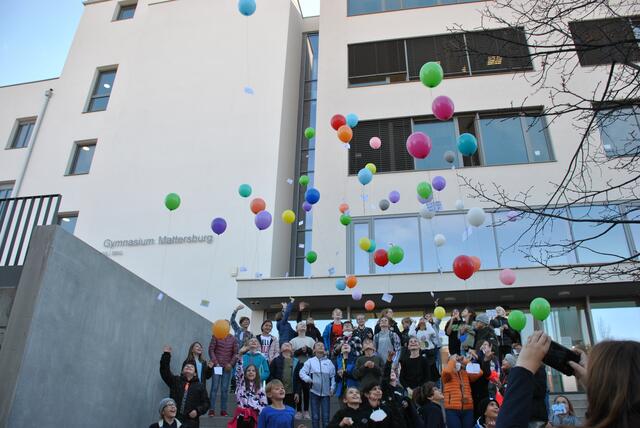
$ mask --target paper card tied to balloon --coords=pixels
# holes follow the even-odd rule
[[[386,412],[385,412],[381,409],[379,409],[372,412],[369,418],[373,421],[376,422],[380,422],[384,420],[387,416]]]
[[[161,291],[157,296],[157,300],[159,301],[163,300],[164,296],[164,295]]]
[[[480,365],[477,363],[470,363],[466,365],[466,370],[468,374],[479,374],[480,372]]]
[[[388,303],[391,303],[393,299],[393,295],[388,293],[384,293],[381,299],[382,300]]]
[[[214,369],[214,375],[222,375],[223,373],[223,368],[220,366],[215,366]]]
[[[205,299],[202,299],[200,303],[200,306],[207,307],[209,307],[210,301]]]

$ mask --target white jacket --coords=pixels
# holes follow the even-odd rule
[[[318,357],[312,357],[305,362],[300,372],[300,378],[305,382],[311,385],[311,392],[319,396],[332,396],[335,390],[335,368],[331,360],[325,357],[318,359]]]

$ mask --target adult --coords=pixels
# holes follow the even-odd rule
[[[374,332],[371,328],[366,326],[366,318],[364,314],[356,314],[356,320],[357,326],[354,330],[354,336],[359,337],[362,343],[366,339],[370,339],[372,340],[374,336]]]
[[[260,344],[260,351],[269,363],[279,354],[279,339],[271,334],[273,326],[272,321],[268,320],[264,320],[261,326],[261,334],[257,336],[258,340]]]
[[[342,312],[340,308],[335,308],[332,312],[332,322],[327,325],[324,330],[322,335],[325,348],[327,352],[331,354],[334,347],[338,338],[342,336],[343,332],[342,316]]]
[[[353,334],[353,326],[352,321],[348,320],[343,323],[343,329],[341,337],[337,338],[336,342],[334,346],[334,353],[333,351],[334,356],[340,355],[342,348],[342,344],[349,344],[351,351],[355,357],[359,357],[362,352],[362,343],[361,339]]]
[[[282,302],[282,311],[275,315],[277,329],[279,336],[279,341],[282,345],[282,343],[289,342],[292,338],[296,336],[296,333],[289,323],[289,317],[292,311],[295,299],[291,297],[289,302]]]
[[[560,395],[555,398],[552,408],[552,417],[548,424],[552,427],[580,426],[579,420],[575,414],[574,408],[570,400],[566,396]]]
[[[363,342],[363,355],[356,360],[356,366],[353,372],[354,378],[358,380],[361,385],[366,385],[372,383],[376,383],[380,384],[383,372],[384,360],[376,354],[376,350],[373,340],[368,339]]]
[[[489,342],[485,341],[477,352],[473,350],[468,351],[471,357],[471,361],[479,365],[483,375],[471,384],[472,395],[474,406],[474,418],[477,419],[481,417],[485,409],[481,407],[481,403],[486,399],[496,396],[495,389],[490,381],[492,376],[492,372],[497,368],[497,362],[493,351]],[[494,393],[492,395],[489,389],[490,385]],[[494,368],[492,369],[492,364]]]
[[[221,400],[221,405],[220,416],[228,416],[227,409],[227,404],[229,389],[233,368],[237,362],[238,344],[234,336],[229,333],[224,339],[218,339],[212,335],[208,350],[210,359],[214,367],[214,374],[210,394],[210,406],[208,414],[211,417],[215,416],[215,407],[218,389],[220,390]]]
[[[476,317],[476,313],[471,308],[467,307],[463,309],[461,315],[462,323],[459,327],[458,334],[461,348],[460,355],[465,357],[469,349],[473,349],[475,342],[475,333],[474,324]]]
[[[444,400],[444,396],[440,390],[434,382],[428,382],[413,391],[413,399],[418,408],[418,413],[422,419],[424,428],[446,428],[445,417],[445,411],[441,404]]]
[[[498,357],[500,361],[508,354],[512,353],[512,346],[514,342],[519,342],[521,341],[519,332],[513,329],[509,326],[506,312],[504,308],[500,306],[496,306],[496,317],[491,320],[491,327],[495,329],[496,335],[498,339]]]
[[[479,352],[480,348],[485,341],[490,344],[493,352],[496,353],[498,352],[498,341],[495,334],[494,329],[490,325],[490,317],[486,314],[481,314],[476,318],[475,331],[475,340],[474,349]]]
[[[374,343],[378,354],[381,358],[386,359],[386,356],[390,353],[394,353],[396,356],[394,362],[395,366],[400,356],[401,346],[400,338],[398,334],[390,328],[390,322],[388,318],[382,317],[379,322],[380,329],[374,336]]]
[[[406,317],[401,320],[402,330],[400,335],[401,345],[402,347],[406,347],[410,336],[411,336],[411,328],[414,323],[414,322],[410,317]]]
[[[509,376],[511,369],[515,367],[517,363],[517,357],[512,354],[507,354],[502,360],[500,377],[498,386],[499,388],[499,392],[503,395],[505,394],[508,387],[509,381]]]
[[[327,427],[330,417],[330,397],[335,393],[335,368],[332,362],[326,356],[325,348],[323,342],[317,342],[314,346],[314,357],[307,360],[300,371],[300,378],[310,385],[310,397],[312,424],[313,428]]]
[[[237,312],[245,308],[245,306],[240,303],[234,310],[231,315],[230,319],[230,323],[234,331],[234,335],[238,343],[238,349],[246,345],[249,339],[253,338],[253,334],[248,330],[250,323],[250,319],[243,315],[237,323],[236,318]]]
[[[195,428],[199,427],[199,417],[207,412],[209,405],[209,401],[205,386],[197,379],[195,363],[191,361],[187,361],[183,363],[181,375],[175,375],[171,372],[170,365],[172,348],[165,345],[160,362],[160,373],[163,380],[170,390],[170,397],[177,405],[176,417],[181,423],[184,428]]]
[[[470,361],[461,356],[453,355],[449,357],[448,365],[442,369],[442,380],[444,387],[446,418],[448,428],[471,428],[474,424],[473,410],[474,408],[470,384],[483,375],[481,369],[476,373],[467,373],[466,366]]]
[[[448,337],[448,347],[450,355],[460,355],[460,341],[458,332],[459,328],[463,323],[460,313],[459,309],[453,309],[451,318],[447,322],[445,326],[445,332]]]
[[[488,398],[484,398],[479,404],[481,415],[476,422],[475,428],[495,428],[497,419],[499,415],[500,408],[499,404],[496,400]]]
[[[267,382],[274,380],[279,380],[283,385],[285,393],[283,400],[284,404],[294,408],[299,401],[300,380],[299,373],[302,366],[297,358],[293,356],[292,347],[290,343],[286,342],[281,345],[280,354],[270,363],[270,376]]]
[[[302,365],[313,355],[313,348],[315,341],[310,337],[306,335],[307,329],[306,322],[302,321],[296,325],[297,336],[290,340],[294,355]],[[296,418],[299,419],[301,418],[310,419],[309,406],[309,385],[304,382],[300,382],[300,399],[297,404]]]
[[[205,384],[205,390],[206,388],[206,379],[211,378],[213,372],[203,357],[203,348],[200,342],[196,341],[190,345],[187,356],[183,364],[188,360],[193,361],[196,366],[196,374],[201,383]]]
[[[179,428],[182,424],[178,421],[176,417],[177,411],[177,406],[174,400],[170,398],[165,398],[160,401],[159,408],[160,420],[149,427],[150,428]]]
[[[438,334],[431,323],[429,323],[425,317],[419,319],[417,324],[412,324],[410,328],[410,336],[414,336],[417,338],[420,348],[422,354],[426,355],[435,360],[437,354]]]
[[[394,311],[390,308],[386,308],[381,311],[381,316],[376,325],[374,329],[374,335],[378,333],[381,329],[380,322],[385,317],[389,322],[389,328],[393,331],[400,337],[401,333],[398,327],[397,322],[393,319]]]
[[[440,376],[435,366],[435,359],[422,355],[420,351],[420,345],[416,337],[410,337],[407,346],[407,351],[400,359],[400,383],[406,388],[414,389],[419,387],[429,381],[437,381]]]

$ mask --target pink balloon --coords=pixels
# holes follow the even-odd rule
[[[432,147],[432,143],[430,137],[425,134],[421,132],[413,132],[408,138],[406,142],[407,150],[411,156],[415,158],[422,159],[426,158],[429,154]]]
[[[454,114],[454,103],[449,97],[445,96],[438,96],[433,100],[432,105],[432,110],[434,114],[439,120],[446,121],[452,118]]]
[[[372,137],[369,142],[370,147],[374,149],[378,149],[380,148],[382,143],[379,137]]]
[[[504,269],[500,272],[499,277],[500,281],[505,285],[511,285],[515,283],[516,279],[516,275],[514,271],[510,269]]]

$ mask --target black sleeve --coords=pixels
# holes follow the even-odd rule
[[[509,374],[509,385],[505,394],[503,404],[500,410],[496,425],[496,428],[527,428],[530,417],[533,397],[533,391],[535,382],[533,373],[526,369],[521,367],[514,367]]]
[[[302,315],[303,317],[302,311],[298,310],[296,320],[296,324],[301,322],[302,320]]]
[[[443,424],[441,423],[443,418],[441,410],[434,406],[428,406],[428,408],[425,415],[423,415],[423,420],[425,424],[425,428],[440,428]]]
[[[269,376],[267,380],[266,379],[266,383],[270,382],[270,381],[275,379],[276,367],[276,363],[277,357],[273,359],[269,365]]]
[[[327,426],[327,428],[341,428],[339,424],[342,420],[344,416],[343,417],[344,414],[342,410],[338,410],[333,416],[329,422]]]
[[[294,380],[294,394],[300,394],[301,392],[301,386],[303,382],[301,378],[300,380],[299,374],[302,367],[302,363],[298,362],[298,363],[295,368],[293,374]]]
[[[199,417],[200,416],[206,414],[209,409],[210,405],[210,401],[205,387],[204,384],[201,384],[201,390],[199,403],[197,405],[195,410],[197,411]]]
[[[202,379],[200,380],[204,382],[206,379],[210,379],[212,377],[213,371],[207,364],[208,363],[204,363],[203,366],[203,373],[204,379]]]
[[[165,383],[170,389],[174,388],[175,382],[175,377],[172,373],[170,367],[171,354],[168,352],[164,352],[161,358],[160,363],[160,373],[162,378]]]
[[[483,377],[486,379],[489,379],[491,375],[491,360],[487,361],[485,361],[483,352],[478,355],[479,359],[480,367],[483,373]]]

